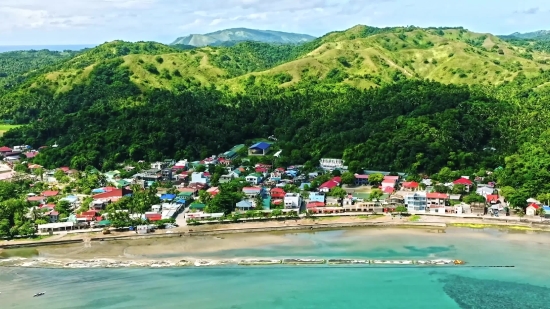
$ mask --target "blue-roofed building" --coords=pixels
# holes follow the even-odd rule
[[[175,199],[176,197],[176,195],[174,194],[162,194],[160,197],[161,200],[164,201],[171,201]]]
[[[249,155],[253,155],[260,156],[266,155],[269,151],[271,146],[271,144],[266,142],[259,142],[249,147],[248,151]]]
[[[317,192],[310,192],[309,199],[310,202],[320,202],[325,203],[325,195],[321,193]]]
[[[236,208],[240,211],[247,211],[253,209],[254,207],[252,202],[245,200],[239,201],[241,202],[236,203]]]

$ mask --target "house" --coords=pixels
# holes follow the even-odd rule
[[[237,203],[236,204],[236,209],[239,211],[247,211],[253,209],[254,207],[252,202],[245,200],[243,200]]]
[[[219,157],[227,160],[231,160],[236,158],[238,157],[238,153],[241,149],[245,147],[244,143],[233,147],[229,150],[219,155]]]
[[[31,196],[27,198],[28,203],[29,202],[36,202],[41,204],[45,203],[45,202],[47,198],[43,196]]]
[[[162,220],[162,216],[161,214],[153,213],[146,213],[145,215],[145,219],[151,222],[159,221]]]
[[[410,193],[404,196],[404,202],[407,207],[409,213],[421,213],[425,212],[427,205],[427,194],[424,192],[420,192],[416,191],[418,192]]]
[[[325,203],[324,202],[320,202],[312,201],[313,202],[308,202],[306,206],[306,207],[309,211],[310,209],[313,210],[318,208],[325,207]]]
[[[234,178],[234,174],[228,174],[220,176],[219,183],[226,183],[231,182]]]
[[[198,191],[203,190],[208,187],[208,185],[203,183],[190,183],[187,188],[192,189],[198,192]]]
[[[326,196],[324,193],[314,192],[310,192],[309,197],[309,201],[312,202],[319,202],[323,203],[324,206],[325,202]]]
[[[357,186],[368,185],[369,182],[368,181],[369,175],[365,175],[355,174],[355,185]]]
[[[489,195],[493,195],[495,189],[488,186],[481,186],[477,188],[476,192],[477,194],[485,197]]]
[[[152,169],[161,170],[166,167],[166,164],[163,162],[155,162],[150,164],[151,168]]]
[[[168,181],[172,180],[173,178],[173,170],[169,168],[164,168],[166,169],[162,169],[161,173],[163,180]]]
[[[328,158],[322,158],[320,161],[320,167],[325,170],[329,170],[331,171],[337,169],[343,169],[344,167],[344,160],[340,159]]]
[[[202,172],[193,172],[191,175],[191,183],[195,183],[208,184],[209,182],[209,178]]]
[[[285,209],[300,209],[302,204],[302,198],[300,194],[296,193],[286,193],[284,197],[284,205]]]
[[[162,178],[161,169],[148,169],[150,170],[146,170],[141,173],[135,174],[133,177],[137,179],[148,181],[158,181]]]
[[[263,156],[267,154],[269,152],[271,145],[270,143],[264,142],[259,142],[249,147],[248,152],[249,155]]]
[[[78,222],[83,222],[100,221],[103,219],[102,218],[97,211],[93,210],[88,210],[90,211],[83,212],[80,214],[76,215],[76,218]]]
[[[326,182],[319,186],[318,191],[321,192],[327,193],[332,189],[340,185],[341,179],[341,177],[333,177],[332,179]]]
[[[115,181],[115,183],[116,187],[119,188],[123,188],[129,186],[131,183],[129,181],[122,179]]]
[[[176,194],[163,194],[160,196],[160,200],[163,201],[168,202],[172,201],[176,198]]]
[[[255,172],[258,173],[265,174],[263,173],[268,173],[268,168],[264,167],[255,167]]]
[[[531,204],[527,206],[525,214],[527,215],[525,216],[534,216],[536,215],[538,210],[541,207],[535,203],[531,203]]]
[[[273,199],[281,199],[285,197],[286,193],[282,188],[273,188],[272,190],[271,188],[270,194]]]
[[[256,173],[249,175],[245,177],[245,180],[251,184],[254,185],[259,185],[262,181],[263,179],[261,175]]]
[[[255,198],[261,195],[262,191],[262,188],[258,187],[244,187],[242,190],[245,195],[249,198]]]
[[[44,191],[43,193],[42,191],[42,196],[47,197],[54,197],[58,195],[59,193],[59,191]]]
[[[387,194],[390,194],[394,193],[395,189],[393,187],[387,186],[385,187],[384,187],[382,191]]]
[[[0,155],[5,156],[6,153],[9,153],[13,151],[11,148],[4,146],[2,147],[0,147]]]
[[[25,155],[27,159],[31,159],[37,156],[39,153],[38,151],[32,150],[33,151],[26,152]]]
[[[206,192],[210,193],[213,196],[215,196],[220,193],[220,189],[217,187],[211,187],[213,188],[209,188]]]
[[[464,185],[466,193],[467,191],[468,193],[474,183],[472,181],[468,179],[463,176],[464,177],[462,177],[458,179],[453,182],[453,185]]]
[[[201,203],[193,203],[189,206],[189,210],[192,211],[203,211],[205,209],[206,205]]]
[[[409,181],[411,182],[406,182],[402,183],[402,190],[405,191],[417,191],[419,188],[419,183],[414,181]]]
[[[399,176],[384,176],[384,177],[380,186],[382,190],[387,187],[395,188],[396,185],[399,178]]]
[[[435,192],[433,193],[428,193],[426,194],[427,202],[427,206],[431,208],[434,207],[445,207],[446,203],[449,199],[449,195],[445,193],[439,193]]]
[[[98,194],[92,196],[94,200],[100,200],[109,202],[113,202],[117,201],[123,197],[132,195],[132,191],[124,188],[120,188],[122,189],[115,189]]]

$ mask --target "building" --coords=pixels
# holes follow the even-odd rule
[[[250,210],[254,208],[254,206],[252,202],[245,200],[239,201],[241,202],[236,203],[236,209],[239,211],[244,212]]]
[[[413,213],[421,213],[425,212],[427,205],[427,194],[424,192],[413,192],[415,193],[411,193],[404,196],[404,202],[407,207],[408,212]]]
[[[196,183],[205,184],[205,185],[209,183],[209,178],[202,172],[193,172],[191,175],[191,183]]]
[[[344,167],[344,160],[340,159],[328,158],[322,158],[320,161],[320,166],[321,168],[326,170],[343,169]]]
[[[391,188],[395,188],[397,183],[399,179],[399,176],[384,176],[383,180],[381,184],[381,188],[384,192],[384,189],[388,187]]]
[[[402,190],[405,191],[417,191],[419,188],[419,183],[414,181],[410,181],[412,182],[404,182],[402,185]]]
[[[368,182],[369,177],[370,176],[366,175],[355,174],[355,185],[357,186],[368,185],[369,181]]]
[[[526,213],[525,211],[526,216],[534,216],[536,215],[538,210],[541,207],[535,203],[531,203],[526,209]]]
[[[464,177],[461,177],[453,182],[453,186],[456,185],[464,185],[466,193],[467,192],[469,192],[473,184],[474,183],[470,180]]]
[[[150,170],[146,170],[141,173],[135,174],[133,177],[136,179],[147,181],[159,181],[162,177],[161,169],[148,169]]]
[[[222,175],[219,180],[219,183],[226,183],[231,182],[234,178],[234,174],[225,174],[227,175]]]
[[[124,188],[119,188],[121,189],[116,189],[108,191],[103,193],[97,194],[92,196],[95,201],[98,201],[113,202],[117,201],[123,197],[132,195],[132,191]]]
[[[254,185],[258,185],[262,182],[263,178],[262,175],[258,174],[259,173],[256,173],[249,175],[245,177],[245,180],[251,184]]]
[[[262,190],[262,188],[258,187],[244,187],[242,190],[245,195],[249,198],[255,198],[259,196],[261,196]]]
[[[320,202],[324,204],[325,202],[326,196],[324,193],[316,192],[310,192],[309,197],[309,201],[312,202]]]
[[[263,156],[267,154],[269,151],[271,147],[271,144],[266,142],[259,142],[249,147],[248,152],[249,155]]]
[[[302,198],[300,194],[296,193],[286,193],[284,197],[284,205],[285,209],[300,209],[302,204]]]
[[[271,188],[270,194],[273,199],[283,199],[285,197],[286,193],[282,188],[273,188],[272,190]]]
[[[333,177],[332,179],[324,183],[319,186],[318,191],[321,192],[327,193],[331,191],[330,190],[340,185],[341,179],[341,177]]]
[[[233,147],[228,151],[224,152],[224,153],[219,155],[220,160],[221,159],[230,160],[234,159],[238,157],[238,153],[241,149],[245,147],[244,143]]]

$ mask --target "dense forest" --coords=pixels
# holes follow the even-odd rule
[[[28,81],[15,90],[0,94],[0,114],[24,126],[6,132],[1,142],[7,145],[29,144],[35,147],[57,143],[60,147],[45,149],[34,161],[47,167],[70,166],[80,169],[90,165],[106,170],[125,160],[199,159],[228,150],[234,145],[274,135],[278,140],[275,146],[284,151],[276,164],[304,164],[315,167],[321,157],[340,157],[363,168],[433,174],[446,167],[471,175],[480,169],[495,170],[500,184],[529,196],[550,192],[550,154],[547,147],[550,143],[550,132],[545,125],[550,122],[549,91],[546,84],[550,77],[550,71],[531,60],[512,55],[507,58],[511,63],[521,58],[525,67],[538,68],[529,72],[516,66],[512,74],[496,83],[453,83],[454,79],[437,81],[400,71],[388,64],[376,75],[391,77],[369,87],[356,87],[349,79],[350,70],[359,66],[357,59],[352,62],[345,52],[335,58],[318,58],[334,66],[326,75],[309,75],[294,84],[279,86],[295,78],[294,72],[276,66],[294,59],[308,61],[316,55],[311,52],[329,44],[354,44],[387,41],[376,36],[390,33],[392,41],[400,36],[426,53],[431,51],[427,38],[438,37],[449,45],[451,34],[456,36],[456,46],[468,46],[468,59],[500,56],[498,50],[475,53],[470,52],[483,37],[467,34],[464,29],[433,28],[418,37],[419,28],[404,29],[363,27],[344,32],[336,32],[300,46],[273,45],[247,42],[230,47],[182,50],[153,43],[120,44],[116,42],[85,52],[53,67],[83,75],[60,90],[44,76]],[[273,79],[261,79],[247,74],[276,67]],[[501,68],[492,63],[485,69],[498,76]],[[224,81],[239,83],[240,91],[232,91]],[[441,65],[432,59],[421,66]],[[464,71],[474,82],[477,73]],[[373,79],[375,72],[362,79]],[[542,52],[535,57],[550,57]],[[355,41],[366,37],[372,41]]]

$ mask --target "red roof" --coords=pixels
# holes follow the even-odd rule
[[[307,208],[310,209],[320,207],[324,207],[325,205],[325,203],[321,202],[310,202],[307,204]]]
[[[490,203],[493,202],[497,202],[499,198],[499,196],[497,195],[487,195],[486,197],[486,201]]]
[[[80,215],[84,217],[96,217],[97,215],[97,211],[93,210],[89,210],[89,211],[82,212]]]
[[[11,152],[12,150],[11,148],[4,146],[2,147],[0,147],[0,152]]]
[[[276,169],[276,171],[283,172],[285,171],[285,169],[281,167],[280,167]]]
[[[133,191],[123,188],[121,189],[116,189],[102,193],[94,195],[93,198],[96,199],[103,199],[116,198],[120,198],[128,194],[131,194],[132,192]]]
[[[145,218],[149,220],[150,221],[158,221],[162,219],[162,215],[160,214],[145,214]]]
[[[540,206],[534,203],[532,203],[527,207],[532,207],[536,209],[538,209]]]
[[[278,199],[271,202],[273,203],[271,204],[278,205],[283,203],[283,200],[282,199]]]
[[[282,188],[274,188],[270,190],[271,196],[271,197],[276,198],[284,198],[284,197],[286,193]]]
[[[257,167],[256,166],[255,171],[259,173],[264,173],[268,172],[268,169],[264,167]]]
[[[384,176],[383,181],[392,182],[390,181],[396,182],[399,178],[399,176]]]
[[[356,179],[368,179],[369,177],[369,175],[364,175],[356,174],[354,175]]]
[[[43,196],[32,196],[27,198],[27,201],[32,202],[39,202],[44,200],[46,198]]]
[[[419,183],[415,182],[416,181],[412,181],[410,182],[404,182],[402,185],[403,188],[417,188],[419,187]]]
[[[339,184],[340,183],[333,181],[335,180],[330,180],[324,183],[320,186],[318,187],[321,188],[326,188],[331,189],[338,186]]]
[[[71,169],[68,167],[60,167],[59,170],[62,170],[63,172],[67,172]]]
[[[447,194],[445,193],[440,193],[434,192],[436,193],[428,193],[426,194],[427,198],[438,199],[445,199],[449,198]]]
[[[339,176],[335,176],[337,177],[333,177],[332,180],[333,181],[338,182],[336,183],[341,183],[341,177]]]
[[[56,211],[52,211],[48,214],[51,216],[58,216],[59,214],[60,213]]]
[[[42,192],[42,194],[44,197],[50,197],[57,196],[59,193],[59,191],[46,191]]]
[[[387,186],[389,187],[385,187],[383,190],[384,193],[393,193],[395,191],[394,188]]]
[[[469,186],[473,184],[473,182],[468,179],[464,178],[462,178],[455,180],[453,183],[453,184],[458,185],[465,185]]]
[[[25,153],[25,156],[30,159],[31,158],[33,158],[39,153],[35,151],[31,151],[33,152],[29,152]]]

